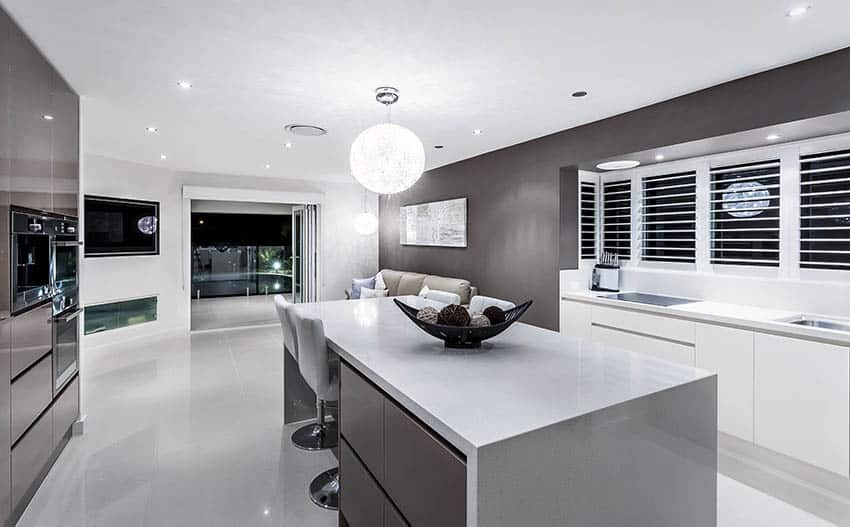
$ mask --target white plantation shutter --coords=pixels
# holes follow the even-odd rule
[[[649,261],[692,263],[696,262],[696,171],[664,175],[643,177],[642,182],[641,209],[642,226],[641,231],[641,259]]]
[[[603,242],[602,251],[619,255],[620,259],[629,259],[631,255],[631,180],[603,182],[603,216],[602,220]]]
[[[597,186],[595,182],[586,182],[582,181],[580,188],[580,215],[581,237],[581,259],[596,259],[596,190]]]
[[[850,150],[800,156],[800,267],[807,268],[850,270]]]
[[[711,230],[711,264],[723,264],[761,266],[778,266],[780,249],[780,160],[770,160],[763,162],[712,168],[710,190]]]

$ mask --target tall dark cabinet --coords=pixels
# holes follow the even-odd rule
[[[52,312],[50,303],[37,306],[28,311],[11,315],[11,261],[10,206],[78,217],[79,173],[79,97],[11,17],[0,7],[0,527],[15,523],[70,437],[72,425],[79,418],[79,379],[74,377],[59,391],[55,393],[52,356]]]

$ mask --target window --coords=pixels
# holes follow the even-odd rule
[[[642,181],[642,230],[641,234],[642,248],[641,259],[651,261],[691,263],[696,262],[696,173],[691,171],[667,175],[644,177]]]
[[[580,187],[581,241],[581,259],[596,259],[596,183],[582,181]]]
[[[631,217],[631,180],[623,180],[603,183],[603,251],[616,254],[622,259],[630,259],[631,231],[630,223]]]
[[[819,154],[800,156],[800,267],[805,268],[834,269],[850,270],[850,150],[845,150]]]
[[[711,168],[711,188],[710,193],[711,215],[711,263],[775,267],[779,265],[780,230],[780,160],[772,160],[759,163]]]

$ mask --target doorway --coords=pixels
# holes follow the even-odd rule
[[[231,202],[216,200],[191,200],[190,227],[190,326],[192,331],[201,331],[278,324],[273,297],[280,294],[293,303],[315,300],[315,252],[317,231],[315,217],[318,208],[314,205],[246,202]]]

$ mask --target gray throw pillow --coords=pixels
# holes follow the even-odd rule
[[[359,279],[352,279],[351,299],[360,299],[361,295],[361,288],[364,287],[371,289],[375,289],[375,277]]]

